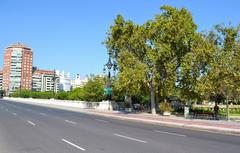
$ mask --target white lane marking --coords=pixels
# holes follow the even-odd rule
[[[30,121],[27,121],[28,123],[34,126],[36,125],[36,124]]]
[[[73,124],[75,124],[77,123],[69,120],[64,120],[65,122]]]
[[[175,133],[167,132],[165,131],[153,130],[154,132],[166,134],[171,135],[177,136],[186,137],[186,135],[179,134]]]
[[[40,113],[41,115],[46,116],[46,113]]]
[[[18,114],[14,113],[12,114],[15,116]]]
[[[147,143],[147,141],[145,141],[138,139],[126,136],[118,134],[113,134],[116,136],[120,137],[131,140],[144,143]]]
[[[108,123],[109,121],[98,119],[94,119],[97,121],[101,122]]]
[[[76,148],[81,149],[79,150],[85,151],[85,149],[71,142],[64,139],[61,139],[62,141],[67,143],[71,145]]]

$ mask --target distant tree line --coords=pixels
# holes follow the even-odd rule
[[[53,98],[63,100],[70,100],[89,101],[98,102],[103,100],[106,99],[106,98],[103,93],[104,83],[105,85],[104,81],[105,79],[103,78],[92,76],[86,84],[81,88],[77,88],[69,92],[64,92],[62,91],[55,93],[53,91],[45,92],[34,91],[24,90],[18,90],[11,94],[10,93],[10,97],[33,98],[48,99],[49,99]]]

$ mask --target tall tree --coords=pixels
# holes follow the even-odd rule
[[[118,15],[113,26],[111,26],[105,43],[110,54],[117,61],[119,69],[119,79],[123,81],[122,85],[128,93],[134,92],[134,89],[140,89],[141,84],[145,84],[149,88],[151,100],[151,108],[152,114],[156,114],[155,106],[156,92],[158,91],[162,92],[161,96],[168,96],[172,91],[175,86],[177,78],[177,74],[176,73],[185,54],[190,51],[189,46],[191,39],[195,32],[197,27],[194,23],[191,15],[185,8],[179,9],[168,6],[161,7],[162,13],[156,16],[154,20],[148,21],[142,25],[137,25],[130,21],[125,21],[122,16]]]
[[[239,65],[240,67],[239,44],[239,27],[227,27],[223,25],[215,25],[215,31],[211,32],[208,37],[210,42],[214,42],[215,46],[214,50],[212,54],[211,60],[209,60],[209,70],[206,76],[202,77],[201,82],[202,80],[202,85],[205,89],[205,93],[211,93],[207,96],[218,96],[222,97],[226,99],[228,97],[233,100],[240,96],[240,89],[239,91],[240,81],[240,70]]]
[[[178,9],[168,6],[161,7],[163,13],[156,16],[154,21],[150,21],[151,30],[150,39],[152,46],[156,49],[158,53],[157,62],[156,64],[158,73],[157,82],[158,92],[161,97],[166,97],[170,96],[174,94],[176,84],[181,63],[186,54],[191,51],[191,47],[194,35],[197,27],[193,21],[191,14],[184,8]]]
[[[203,77],[208,73],[209,69],[209,61],[211,61],[211,56],[214,50],[214,44],[209,43],[208,39],[202,34],[198,33],[196,33],[194,37],[192,37],[191,47],[189,52],[185,55],[181,63],[180,69],[178,75],[179,73],[178,80],[178,87],[180,88],[181,98],[186,101],[193,100],[201,100],[202,98],[201,92],[202,90],[201,88],[202,82],[200,81],[202,77]]]

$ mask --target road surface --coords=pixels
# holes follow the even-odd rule
[[[88,114],[38,106],[8,101],[0,100],[0,153],[84,153],[166,153],[240,153],[240,136],[189,130],[185,129],[168,127],[163,126],[132,122],[102,117]]]

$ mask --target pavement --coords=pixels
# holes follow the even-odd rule
[[[239,153],[240,147],[240,136],[236,134],[229,134],[213,133],[166,126],[159,124],[149,124],[144,120],[158,120],[168,122],[175,118],[163,118],[159,116],[153,116],[145,114],[125,114],[118,112],[102,112],[86,110],[76,111],[80,108],[57,108],[58,106],[44,106],[30,104],[22,102],[17,102],[0,100],[0,153],[75,153],[79,152],[94,153],[194,153]],[[136,119],[137,117],[143,121],[133,121],[132,118]],[[114,115],[123,117],[116,120]],[[178,119],[185,122],[188,120]]]

